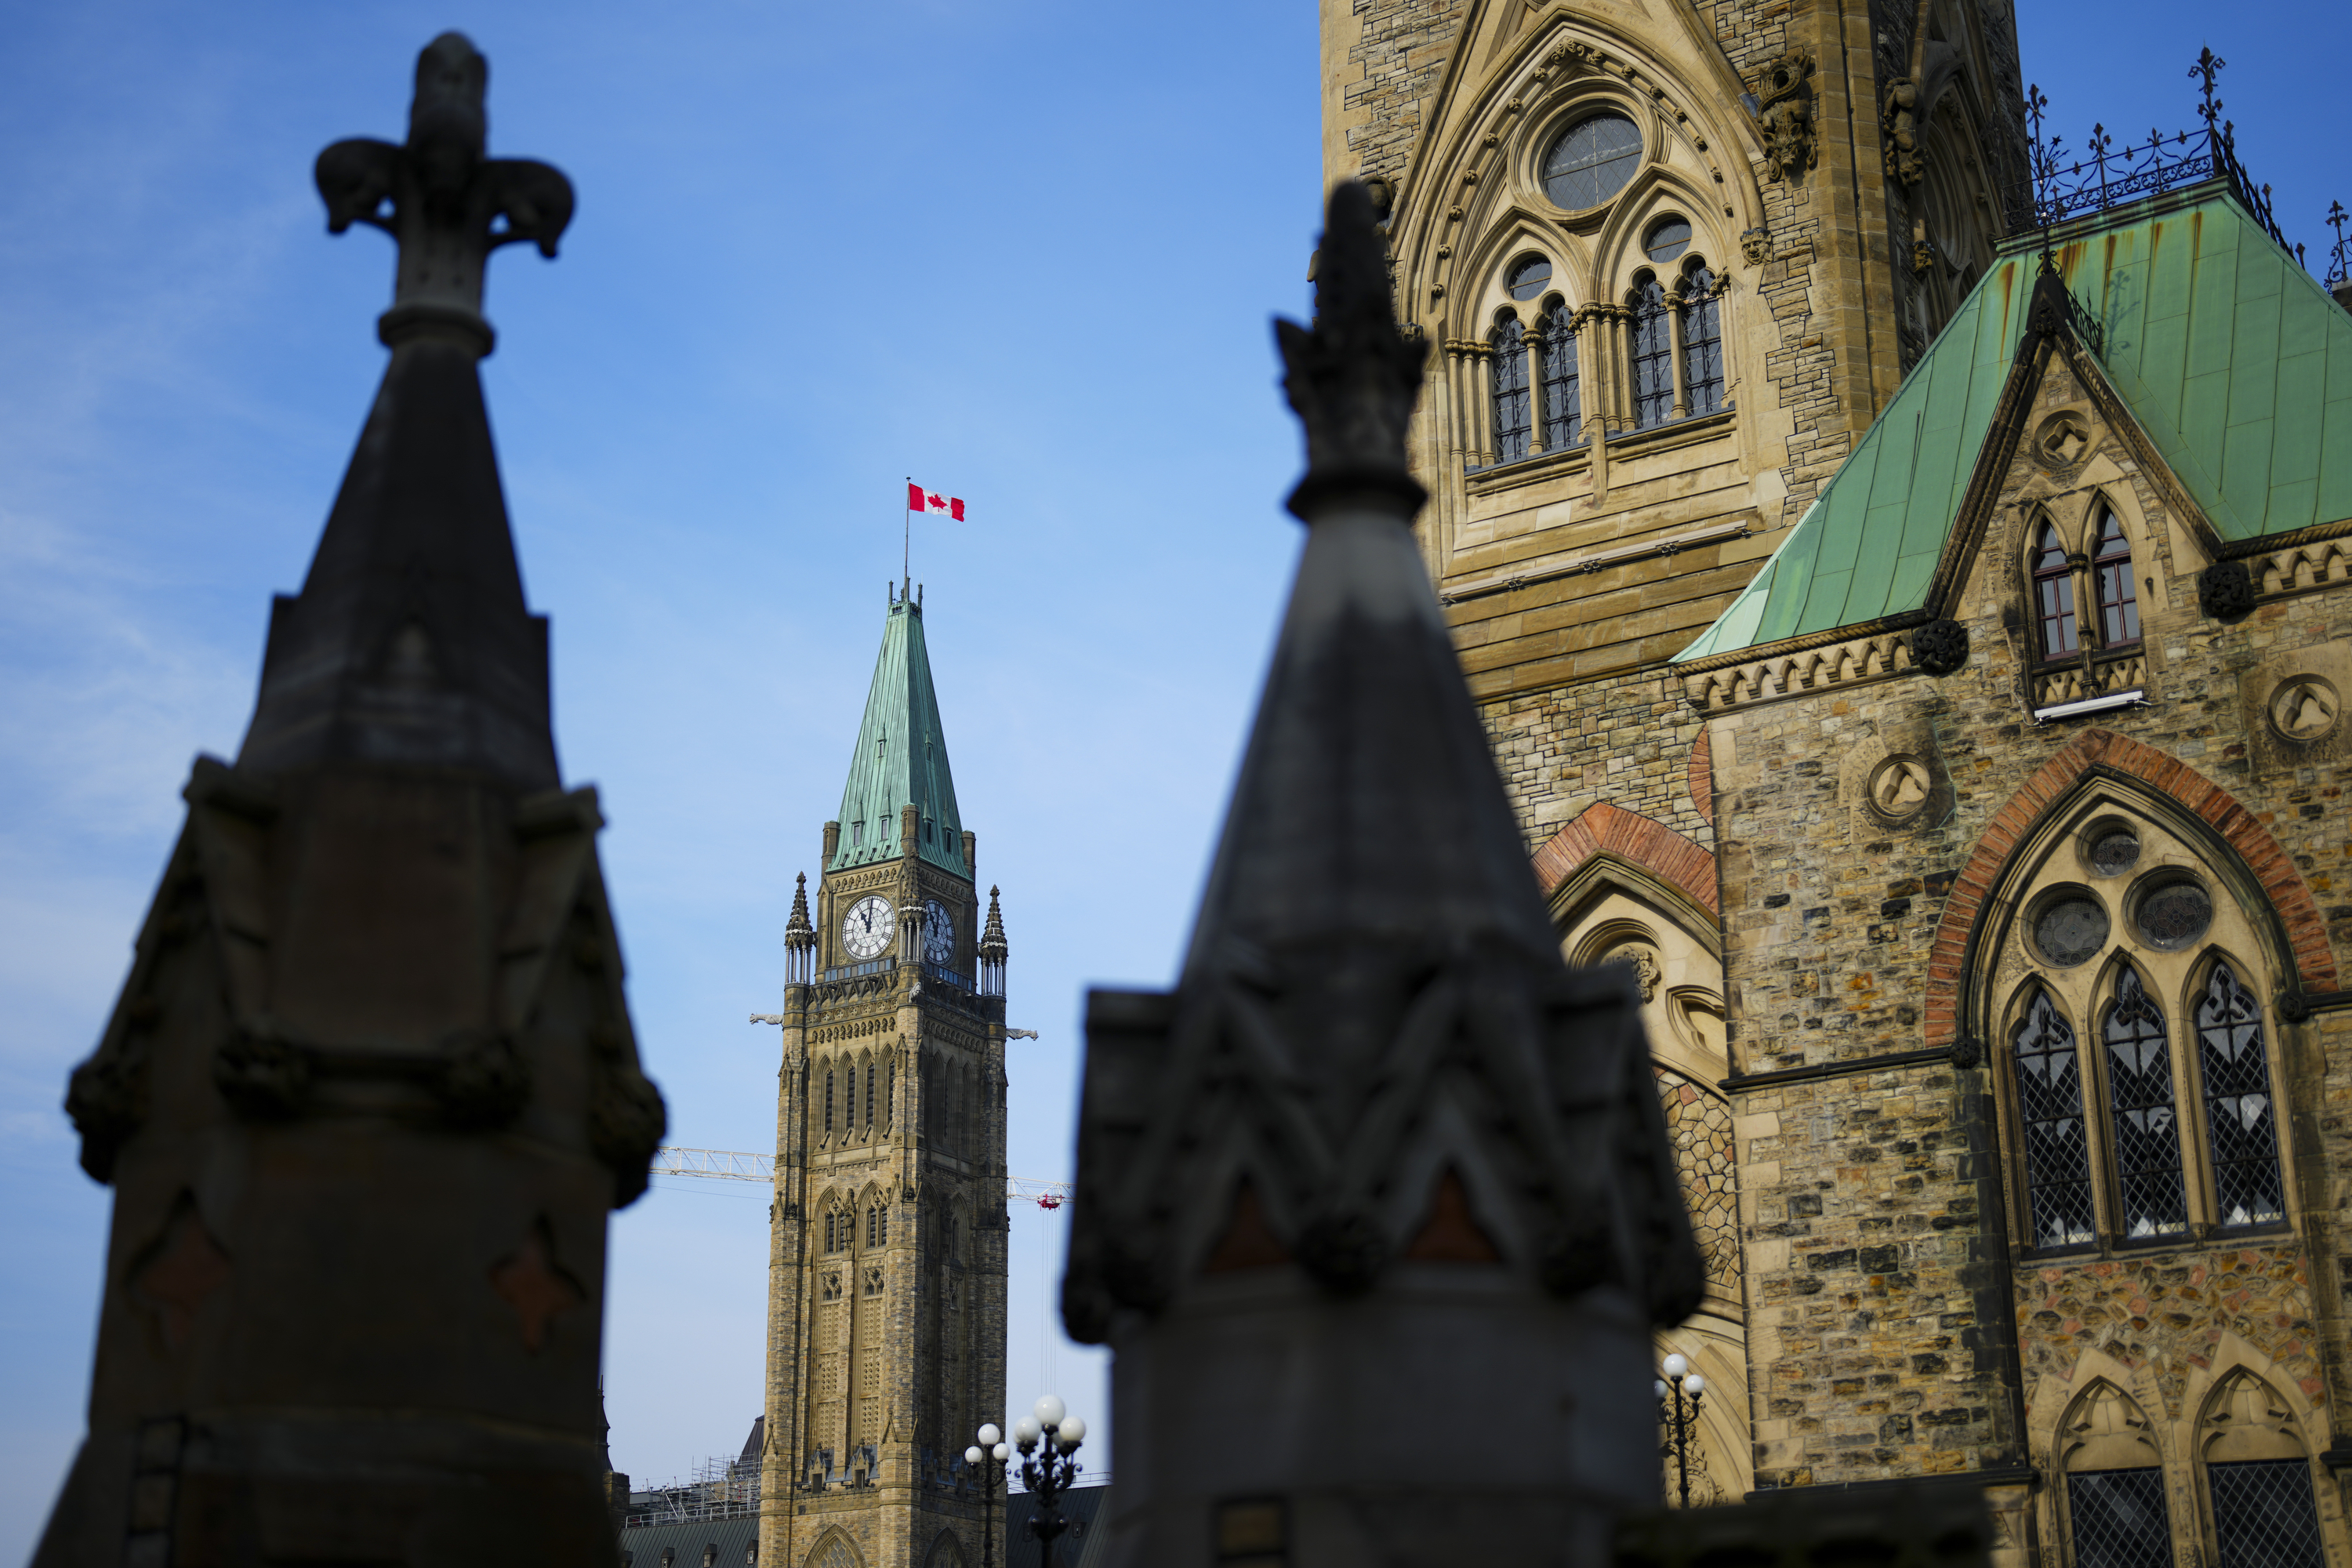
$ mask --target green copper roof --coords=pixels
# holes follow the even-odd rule
[[[2352,320],[2216,182],[2101,214],[2060,230],[2059,268],[2075,299],[2101,323],[2100,368],[2164,460],[2223,541],[2244,541],[2352,517]],[[2021,339],[2038,262],[2038,237],[2025,237],[1980,281],[1844,463],[1747,589],[1675,662],[1680,663],[1920,610]]]
[[[840,810],[840,838],[829,870],[890,860],[900,854],[900,813],[910,803],[919,808],[918,848],[921,860],[968,877],[961,839],[961,825],[932,679],[919,604],[901,596],[892,602]]]

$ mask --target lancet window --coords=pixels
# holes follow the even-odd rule
[[[1637,279],[1632,298],[1631,382],[1634,426],[1643,429],[1666,422],[1675,412],[1674,327],[1664,288],[1654,275],[1644,273]]]
[[[1490,370],[1494,453],[1496,463],[1509,463],[1529,456],[1531,426],[1527,337],[1516,316],[1506,312],[1498,321],[1490,336]]]
[[[2308,1454],[2294,1413],[2267,1383],[2242,1369],[2224,1379],[2207,1404],[2197,1438],[2210,1510],[2213,1560],[2222,1564],[2257,1563],[2265,1568],[2319,1568],[2325,1560]]]
[[[2056,528],[2046,522],[2042,525],[2037,537],[2032,570],[2041,653],[2045,659],[2074,654],[2079,650],[2072,564]]]
[[[1540,318],[1543,439],[1545,450],[1559,450],[1579,443],[1582,419],[1578,342],[1572,313],[1563,301],[1555,300]]]
[[[823,1093],[822,1132],[828,1136],[834,1131],[835,1123],[835,1070],[829,1065],[823,1073]]]
[[[2137,1404],[2109,1383],[2095,1382],[2070,1407],[2061,1423],[2057,1444],[2065,1473],[2066,1529],[2074,1568],[2173,1568],[2173,1543],[2164,1477],[2148,1420]]]
[[[1687,414],[1694,416],[1717,413],[1725,405],[1726,382],[1723,357],[1720,295],[1714,274],[1695,258],[1685,268],[1681,289],[1682,303],[1677,314]]]
[[[2134,577],[2131,548],[2119,518],[2111,508],[2101,505],[2093,566],[2103,646],[2112,647],[2140,641],[2139,616]]]
[[[2019,1226],[2039,1251],[2176,1243],[2195,1236],[2281,1225],[2287,1221],[2287,1187],[2262,986],[2242,954],[2261,940],[2236,903],[2217,901],[2211,882],[2185,843],[2155,823],[2099,809],[2059,843],[2033,882],[2014,898],[2021,923],[1999,963],[2009,999],[2000,1035],[2012,1120],[2010,1144],[2021,1168]]]

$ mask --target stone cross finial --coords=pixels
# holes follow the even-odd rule
[[[1333,189],[1318,255],[1315,321],[1309,328],[1278,319],[1275,330],[1286,366],[1285,393],[1307,429],[1307,472],[1288,502],[1299,516],[1323,493],[1342,489],[1387,492],[1417,510],[1426,493],[1406,470],[1405,436],[1418,394],[1426,345],[1400,332],[1392,314],[1388,257],[1371,192],[1352,179]]]
[[[559,170],[537,161],[486,158],[488,61],[462,34],[444,32],[419,54],[407,142],[399,145],[363,137],[339,142],[323,150],[315,165],[315,182],[328,207],[330,233],[341,234],[356,221],[392,234],[399,247],[394,307],[379,320],[379,336],[390,347],[425,332],[457,336],[488,354],[496,336],[480,313],[485,263],[491,249],[527,240],[551,258],[575,207],[572,184]]]

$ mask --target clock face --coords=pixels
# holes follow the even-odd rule
[[[928,900],[925,908],[924,936],[924,958],[930,963],[943,967],[951,967],[955,955],[955,933],[951,917],[946,908],[937,900]]]
[[[842,935],[845,947],[851,957],[861,961],[875,958],[890,944],[895,931],[895,912],[888,900],[877,896],[866,896],[851,906],[844,921]]]

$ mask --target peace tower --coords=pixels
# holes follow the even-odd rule
[[[1001,1417],[1005,1330],[1004,935],[992,888],[983,927],[975,877],[976,839],[960,816],[925,639],[920,598],[895,591],[837,820],[825,823],[814,918],[803,876],[787,927],[783,1012],[756,1020],[782,1026],[760,1561],[834,1568],[948,1568],[982,1560],[982,1496],[960,1456],[980,1422]]]

